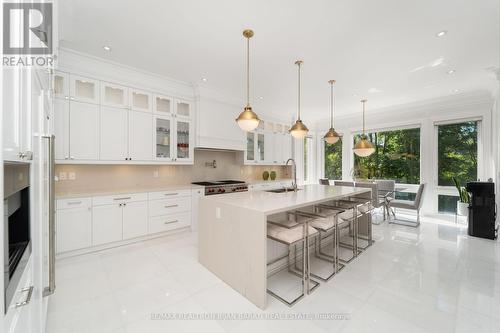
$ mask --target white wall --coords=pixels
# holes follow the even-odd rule
[[[494,155],[493,132],[497,141],[498,131],[493,129],[492,115],[494,104],[494,100],[489,92],[479,92],[469,94],[457,95],[425,101],[408,105],[403,105],[377,110],[367,109],[366,118],[366,131],[406,127],[421,127],[421,182],[427,184],[424,198],[423,213],[428,214],[433,214],[437,212],[436,188],[434,184],[437,178],[437,149],[434,123],[449,120],[457,121],[474,118],[481,119],[481,146],[478,153],[481,161],[478,166],[478,176],[482,181],[494,176]],[[351,181],[351,172],[353,165],[353,135],[361,131],[361,113],[352,116],[336,118],[336,130],[344,135],[343,144],[343,178]],[[316,129],[322,134],[327,131],[327,121],[316,122]],[[324,164],[323,152],[318,159],[318,163]]]

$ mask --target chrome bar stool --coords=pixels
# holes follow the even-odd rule
[[[339,221],[338,225],[339,239],[339,247],[347,248],[352,250],[352,255],[349,259],[344,259],[339,256],[339,260],[344,263],[348,263],[355,259],[361,252],[358,248],[358,218],[360,214],[358,210],[359,203],[353,201],[347,200],[336,200],[332,202],[327,204],[319,204],[318,207],[325,209],[342,209],[346,210],[338,215]],[[352,244],[345,243],[340,241],[341,231],[345,229],[349,229],[348,235],[352,238]]]
[[[359,249],[364,251],[374,243],[373,237],[372,218],[372,213],[374,209],[373,203],[372,199],[365,198],[353,196],[354,197],[349,197],[349,201],[355,202],[359,205],[357,206],[358,214],[357,218],[358,220],[358,239],[361,239],[367,241],[367,246],[360,246],[359,243],[357,245]],[[364,217],[362,216],[366,216],[368,220],[367,227],[367,237],[359,236],[359,218]]]
[[[285,220],[268,220],[267,229],[267,237],[272,240],[279,242],[288,246],[287,263],[288,271],[302,279],[302,291],[297,297],[290,301],[287,300],[271,290],[267,289],[268,293],[289,306],[292,306],[306,295],[310,293],[319,286],[319,282],[315,281],[310,278],[309,255],[309,240],[317,235],[318,231],[309,225],[311,218],[300,220],[299,219],[291,220],[288,218]],[[294,247],[295,263],[296,265],[297,251],[297,244],[302,244],[303,265],[300,273],[292,270],[291,259],[291,248]],[[282,259],[283,258],[279,258],[267,264],[268,266]]]
[[[309,273],[314,277],[324,281],[328,281],[345,266],[339,262],[339,246],[338,215],[345,211],[341,209],[323,209],[314,205],[313,212],[299,210],[296,214],[300,217],[309,218],[314,218],[309,224],[318,231],[318,235],[314,238],[314,253],[316,258],[333,264],[333,272],[325,278],[317,273]],[[332,256],[324,252],[321,242],[331,236],[332,236]]]

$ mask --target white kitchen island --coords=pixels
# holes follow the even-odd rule
[[[267,221],[268,216],[333,200],[354,196],[370,198],[370,189],[338,186],[312,185],[307,185],[300,188],[298,192],[276,193],[261,191],[254,191],[207,196],[201,199],[199,210],[199,262],[225,282],[260,308],[265,310],[267,302]]]

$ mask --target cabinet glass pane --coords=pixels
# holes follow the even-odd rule
[[[258,134],[258,154],[259,158],[261,161],[265,160],[265,156],[264,141],[264,134]]]
[[[190,126],[189,122],[187,122],[177,121],[177,158],[189,158],[189,148]]]
[[[163,119],[157,118],[156,121],[156,158],[170,158],[170,147],[171,143],[170,141],[171,125],[171,121],[167,119]]]
[[[170,113],[170,99],[160,97],[156,97],[156,111],[159,112],[165,112]]]
[[[190,115],[190,106],[188,103],[180,102],[178,103],[177,104],[177,114],[182,116],[189,117]]]
[[[114,88],[106,85],[105,90],[105,102],[111,104],[119,105],[123,105],[124,103],[124,93],[123,89],[119,88]]]
[[[59,75],[55,75],[54,78],[54,93],[57,95],[61,95],[65,93],[64,88],[64,84],[65,84],[64,80],[65,78],[63,76]]]
[[[255,159],[254,152],[255,145],[254,140],[254,133],[247,132],[247,160],[253,160]]]
[[[149,96],[146,94],[135,92],[133,92],[132,95],[132,107],[134,108],[145,109],[149,109]]]
[[[75,93],[76,97],[79,97],[87,99],[95,99],[95,84],[92,82],[87,81],[83,80],[75,80]]]

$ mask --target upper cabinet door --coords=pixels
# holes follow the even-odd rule
[[[152,108],[152,97],[151,93],[131,88],[129,90],[129,98],[130,108],[135,111],[150,112],[151,112]]]
[[[180,100],[176,100],[175,103],[175,114],[179,117],[190,118],[193,116],[192,113],[193,112],[192,107],[192,103],[186,101]]]
[[[166,114],[172,114],[173,112],[173,103],[172,98],[166,96],[158,95],[154,95],[154,106],[153,110],[155,113]]]
[[[66,160],[70,158],[69,151],[70,112],[70,104],[69,100],[63,99],[54,99],[54,114],[53,125],[55,137],[55,160]]]
[[[101,82],[101,105],[124,108],[128,108],[128,88],[126,87],[111,83],[105,82]]]
[[[128,133],[129,142],[128,147],[130,160],[137,161],[149,161],[153,160],[153,143],[152,136],[148,134],[153,133],[153,128],[152,115],[144,112],[137,112],[133,110],[129,112],[128,122],[129,120]]]
[[[153,121],[154,123],[154,139],[155,147],[154,156],[156,160],[165,160],[170,161],[173,159],[172,154],[173,150],[172,137],[173,139],[172,133],[173,123],[172,118],[168,117],[163,117],[155,116]]]
[[[61,72],[57,72],[57,70],[53,76],[53,85],[54,97],[59,98],[69,99],[70,92],[69,83],[69,74],[67,73]]]
[[[83,102],[98,104],[99,102],[99,81],[93,79],[75,75],[72,74],[70,77],[70,99]]]
[[[256,136],[254,132],[246,132],[246,145],[245,158],[245,162],[255,162],[255,136]]]
[[[128,159],[128,121],[127,110],[119,108],[105,107],[101,107],[100,114],[100,160],[124,161]]]
[[[176,124],[176,135],[175,148],[176,152],[175,161],[191,161],[193,158],[193,143],[192,122],[189,120],[185,120],[177,119]]]
[[[70,102],[70,132],[70,159],[83,160],[98,160],[99,144],[99,106],[93,104],[77,102]]]

